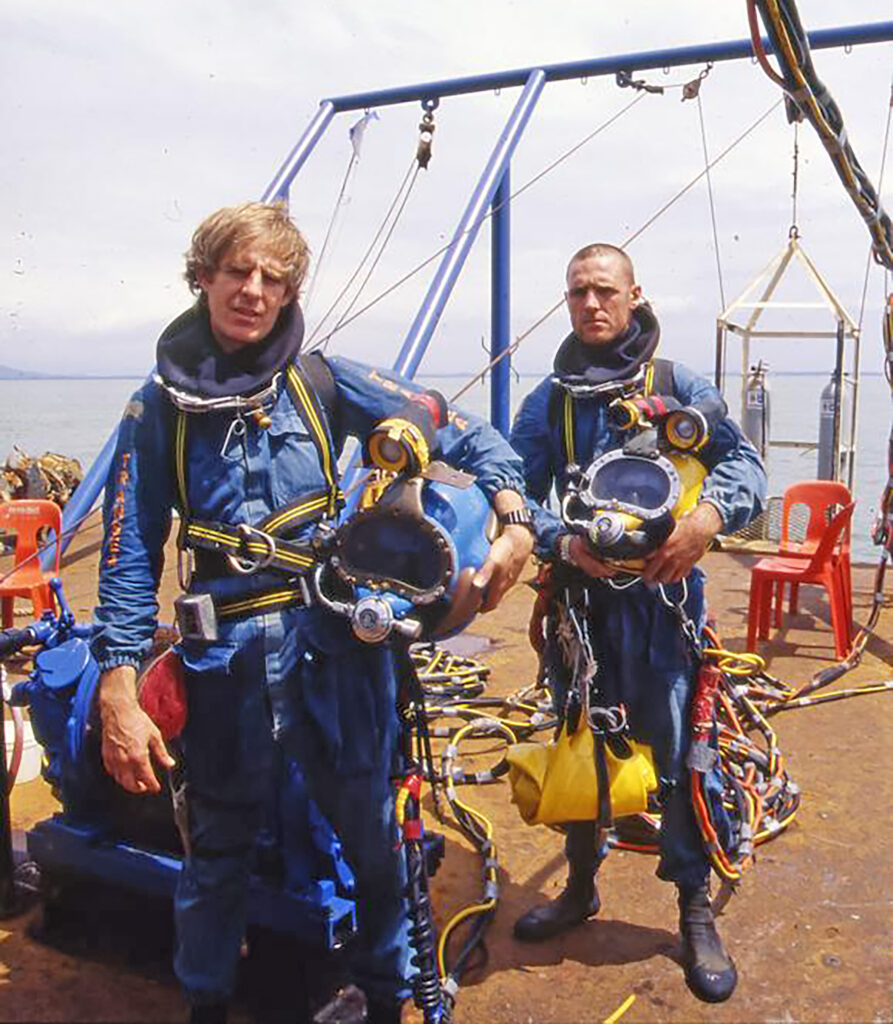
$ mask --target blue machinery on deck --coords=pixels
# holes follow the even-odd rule
[[[263,201],[288,200],[291,184],[336,114],[416,101],[433,110],[444,97],[522,86],[522,92],[489,158],[439,264],[393,367],[397,372],[413,378],[488,211],[492,212],[491,358],[496,361],[491,373],[491,421],[504,433],[508,432],[510,411],[510,359],[505,357],[510,347],[510,165],[513,154],[545,85],[549,82],[755,57],[751,39],[741,39],[695,46],[617,55],[424,83],[324,99],[309,124],[262,195]],[[66,537],[91,508],[102,489],[115,446],[111,437],[64,513],[63,522]],[[820,30],[807,34],[812,49],[845,47],[893,40],[893,21]],[[763,49],[773,53],[772,43],[763,37]]]
[[[100,674],[88,646],[93,626],[77,625],[62,593],[60,580],[52,581],[60,611],[22,629],[0,631],[0,659],[25,647],[39,646],[29,678],[13,687],[11,704],[29,706],[33,733],[43,749],[42,774],[62,803],[63,810],[38,824],[27,833],[28,855],[49,877],[79,875],[153,896],[172,897],[183,854],[171,811],[170,778],[158,796],[132,796],[116,785],[102,770],[93,701]],[[286,930],[308,944],[334,949],[356,931],[353,874],[342,857],[340,841],[307,795],[302,777],[293,764],[285,763],[268,812],[268,824],[256,842],[248,912],[249,923]],[[4,797],[0,852],[6,868],[0,879],[0,915],[15,909],[8,813]],[[6,784],[5,761],[0,758],[3,767],[1,783]]]

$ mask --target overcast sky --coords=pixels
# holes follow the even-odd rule
[[[745,0],[619,0],[615,3],[527,0],[374,0],[257,0],[152,0],[0,0],[0,192],[5,213],[0,248],[0,364],[38,371],[144,373],[152,364],[157,333],[191,300],[181,276],[182,254],[199,219],[220,205],[260,196],[324,97],[517,67],[746,37]],[[679,86],[700,72],[698,66],[643,74],[669,91],[648,96],[513,204],[513,335],[524,331],[561,296],[567,255],[593,239],[623,242],[705,167],[697,102],[682,102]],[[519,90],[446,99],[437,110],[433,160],[418,181],[360,304],[382,291],[448,241]],[[664,325],[664,353],[702,369],[712,367],[716,319],[721,303],[706,187],[703,180],[631,245],[638,276]],[[792,221],[792,130],[780,108],[712,171],[724,296],[733,299],[785,244]],[[369,128],[307,307],[311,328],[351,274],[385,215],[416,149],[420,108],[417,104],[382,108]],[[810,127],[801,127],[797,221],[804,247],[857,318],[870,238]],[[548,85],[515,155],[511,184],[517,189],[635,98],[609,78]],[[850,138],[869,177],[878,182],[893,66],[893,43],[814,53],[816,68],[842,109]],[[485,225],[422,370],[470,370],[480,367],[489,326],[489,229]],[[715,156],[779,99],[779,91],[750,60],[714,66],[700,92],[709,154]],[[349,158],[351,114],[338,116],[292,188],[292,211],[318,259]],[[331,349],[376,363],[391,363],[435,270],[433,264],[332,339]],[[800,0],[801,17],[809,29],[890,19],[890,0]],[[522,371],[546,370],[567,322],[560,312],[524,342],[516,361]],[[863,350],[867,369],[881,368],[880,315],[885,275],[875,266],[870,275]],[[834,356],[829,342],[797,342],[765,353],[776,366],[831,368]],[[810,300],[809,286],[798,277],[789,297]]]

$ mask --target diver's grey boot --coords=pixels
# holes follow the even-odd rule
[[[544,941],[596,915],[601,907],[594,876],[597,865],[596,850],[597,829],[594,822],[578,822],[568,825],[566,849],[569,863],[569,872],[566,887],[558,897],[550,902],[533,908],[518,919],[514,926],[514,937],[522,941],[535,942]]]
[[[737,971],[731,958],[725,951],[715,926],[707,884],[692,887],[678,886],[678,902],[680,913],[680,930],[682,941],[682,960],[688,987],[701,1000],[713,1003],[725,1001],[732,995],[737,983]]]

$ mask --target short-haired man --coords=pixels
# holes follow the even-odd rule
[[[709,866],[692,809],[686,761],[694,667],[674,613],[662,599],[661,587],[672,602],[683,600],[686,613],[698,625],[704,618],[703,575],[696,565],[720,530],[739,530],[761,510],[767,482],[758,455],[729,418],[722,418],[698,456],[708,470],[696,507],[678,521],[667,539],[645,557],[639,583],[617,586],[618,564],[595,554],[586,537],[572,531],[546,506],[553,484],[560,499],[568,490],[570,461],[585,469],[603,454],[623,447],[629,436],[608,415],[608,404],[621,393],[639,390],[657,349],[659,326],[636,281],[630,257],[615,245],[593,244],[574,254],[567,269],[566,300],[573,329],[554,357],[554,372],[527,396],[516,417],[510,441],[522,457],[537,530],[535,552],[542,560],[578,570],[570,575],[583,590],[598,671],[594,681],[608,704],[626,706],[632,736],[652,745],[661,782],[662,814],[658,876],[678,885],[685,972],[689,986],[702,1000],[719,1001],[729,997],[736,983],[736,971],[715,930],[707,889]],[[595,823],[579,822],[568,825],[566,847],[570,877],[560,897],[523,915],[515,925],[515,935],[525,941],[542,941],[596,914],[600,906],[594,876],[605,851],[597,848]],[[720,396],[707,381],[676,362],[667,389],[682,406],[705,404],[725,411]],[[564,707],[560,642],[553,614],[543,649],[557,711]]]
[[[338,507],[333,465],[347,434],[365,437],[374,424],[401,408],[414,385],[341,358],[326,359],[338,415],[323,425],[304,407],[289,382],[303,339],[303,320],[297,299],[308,264],[308,247],[282,205],[247,203],[214,212],[196,229],[185,274],[199,301],[164,330],[157,345],[157,376],[138,391],[126,409],[107,488],[95,650],[102,674],[99,693],[104,767],[125,789],[138,794],[160,791],[153,764],[173,765],[160,734],[135,699],[136,670],[153,641],[163,546],[176,507],[188,547],[190,522],[216,523],[218,532],[285,516],[293,527],[276,531],[283,540],[304,541],[322,516]],[[355,979],[367,995],[369,1022],[398,1022],[411,974],[402,862],[395,848],[394,804],[389,776],[398,735],[395,658],[390,648],[359,643],[345,620],[305,601],[307,592],[270,568],[242,576],[215,551],[197,550],[190,593],[211,595],[220,635],[202,642],[185,639],[180,648],[188,697],[188,720],[182,736],[187,784],[189,847],[174,899],[177,930],[176,971],[190,1001],[193,1020],[223,1021],[234,984],[245,920],[249,859],[280,748],[298,763],[313,798],[336,829],[357,878],[358,935],[349,952]],[[483,421],[465,416],[437,431],[442,459],[472,473],[499,515],[523,510],[521,463],[500,435]],[[533,539],[524,525],[506,525],[475,580],[488,611],[514,582],[530,553]]]

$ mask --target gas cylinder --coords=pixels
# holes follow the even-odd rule
[[[832,372],[830,379],[821,392],[819,404],[819,424],[817,466],[817,479],[838,480],[840,466],[835,464],[834,438],[835,432],[835,410],[838,399],[838,385],[836,373]],[[844,382],[844,389],[840,415],[841,435],[848,419],[849,393]]]
[[[770,431],[770,395],[767,380],[768,366],[761,359],[756,366],[752,366],[745,385],[741,416],[741,428],[745,435],[751,442],[765,461],[768,454]]]

